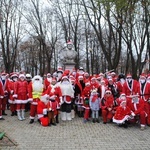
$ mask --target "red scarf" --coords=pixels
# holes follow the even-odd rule
[[[95,102],[98,98],[98,96],[97,95],[93,95],[92,100],[92,102]]]

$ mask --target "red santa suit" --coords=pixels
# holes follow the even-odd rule
[[[17,78],[18,78],[17,74],[14,74],[10,77],[13,79],[9,81],[8,89],[9,91],[9,99],[10,109],[12,113],[11,116],[14,116],[15,115],[16,107],[15,100],[13,96],[14,94],[15,86],[15,82],[17,82]]]
[[[126,81],[123,85],[123,93],[124,93],[128,96],[129,96],[133,94],[138,93],[138,89],[137,88],[138,82],[137,81],[132,79],[131,82],[131,87],[128,81]]]
[[[4,97],[2,99],[2,114],[4,115],[8,115],[6,114],[5,114],[6,106],[8,99],[8,89],[9,81],[6,76],[7,74],[6,73],[2,73],[1,76],[0,80],[4,93]]]
[[[138,92],[140,96],[140,98],[144,100],[145,108],[145,110],[148,116],[147,117],[147,124],[150,125],[150,83],[146,82],[146,77],[144,83],[141,83],[139,80],[138,87]]]
[[[84,110],[85,109],[84,113],[84,117],[85,121],[89,119],[90,110],[89,101],[91,91],[90,82],[86,82],[88,83],[85,83],[85,87],[82,92],[83,106]]]
[[[52,78],[50,72],[49,74],[48,72],[47,77],[48,78],[44,79],[44,91],[46,91],[51,82]]]
[[[16,82],[15,83],[14,95],[12,96],[15,98],[15,102],[17,106],[16,111],[17,109],[18,120],[22,121],[23,120],[25,119],[25,105],[28,101],[28,95],[27,97],[28,93],[28,84],[26,80],[25,81],[25,76],[24,74],[20,74],[19,76],[19,80]]]
[[[2,116],[2,100],[4,97],[4,92],[1,82],[0,83],[0,120],[4,120],[4,118]]]
[[[105,94],[104,98],[102,98],[101,102],[102,116],[104,125],[106,122],[107,124],[107,120],[110,120],[110,122],[113,117],[114,105],[114,99],[112,95],[110,90],[107,90]],[[109,93],[109,96],[106,95]]]
[[[37,75],[33,77],[32,82],[29,83],[28,87],[29,99],[27,99],[31,102],[30,109],[30,123],[33,123],[34,121],[35,116],[37,113],[37,105],[39,100],[40,102],[40,98],[43,91],[44,87],[42,83],[42,78],[38,75]]]
[[[144,101],[136,96],[135,96],[129,100],[127,104],[128,106],[131,110],[133,112],[132,115],[134,118],[133,122],[134,121],[138,121],[136,120],[139,115],[139,118],[141,126],[145,126],[146,124],[146,117],[147,115],[144,108]]]
[[[44,96],[41,96],[39,103],[38,101],[37,110],[38,120],[40,121],[41,125],[46,126],[48,126],[49,122],[49,120],[47,116],[46,117],[48,109],[47,107],[48,99],[46,99],[50,96],[46,95],[42,95]]]
[[[68,120],[72,120],[71,113],[71,102],[73,97],[74,99],[74,92],[73,87],[67,76],[63,76],[65,77],[62,77],[62,81],[60,82],[59,86],[62,92],[62,98],[63,104],[61,106],[61,118],[63,121]]]

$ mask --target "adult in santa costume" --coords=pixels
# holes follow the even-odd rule
[[[9,93],[9,98],[10,110],[12,114],[10,115],[12,116],[16,115],[16,106],[14,96],[13,98],[15,87],[15,82],[19,81],[18,80],[18,75],[16,73],[12,73],[11,77],[10,75],[11,81],[10,79],[8,87]]]
[[[121,93],[123,92],[123,85],[125,82],[125,75],[121,73],[122,74],[119,74],[118,78],[116,83],[120,94]]]
[[[68,120],[72,120],[71,115],[71,102],[73,97],[74,99],[74,92],[73,87],[67,76],[63,76],[61,81],[59,85],[61,89],[62,93],[62,98],[61,113],[61,118],[63,121]]]
[[[104,97],[101,99],[101,105],[102,113],[103,123],[106,124],[107,122],[111,122],[114,114],[114,98],[111,91],[110,90],[106,90]]]
[[[129,108],[130,108],[133,113],[131,114],[133,118],[132,121],[133,122],[137,123],[135,122],[140,121],[141,128],[142,130],[145,129],[146,121],[147,114],[146,113],[144,106],[144,100],[143,100],[140,98],[139,97],[138,93],[137,95],[132,95],[132,97],[128,102],[128,104],[127,104]]]
[[[31,81],[28,87],[29,99],[27,100],[29,100],[31,104],[30,109],[30,119],[31,119],[29,123],[32,124],[34,122],[35,116],[37,113],[37,105],[39,100],[40,102],[40,98],[44,88],[42,81],[42,77],[38,75],[37,75],[33,77],[32,82]]]
[[[52,77],[50,73],[47,73],[47,76],[44,80],[44,91],[46,91],[51,82],[52,78]]]
[[[126,100],[122,100],[120,104],[117,108],[116,112],[113,118],[113,122],[119,125],[120,126],[122,126],[126,128],[128,127],[128,122],[126,121],[130,120],[131,117],[130,116],[132,112],[131,110],[127,105],[127,101]]]
[[[3,87],[1,81],[0,84],[0,120],[5,120],[2,116],[2,100],[4,97],[4,92]]]
[[[1,72],[0,81],[1,82],[4,93],[4,97],[2,99],[2,115],[8,115],[5,113],[6,107],[6,105],[8,101],[8,95],[9,97],[8,89],[9,81],[7,77],[7,73],[3,72],[2,74]]]
[[[30,82],[32,81],[32,77],[31,74],[28,73],[24,76],[26,76],[26,80],[28,84],[29,87]],[[25,112],[29,111],[30,109],[30,102],[28,101],[25,105]]]
[[[79,76],[83,76],[84,78],[84,72],[85,74],[84,69],[83,67],[79,67],[79,68],[76,75],[76,77],[77,81]]]
[[[63,67],[58,67],[57,70],[57,82],[60,82],[63,74],[64,72],[62,68]]]
[[[78,79],[75,85],[75,98],[76,98],[75,102],[77,106],[77,109],[76,110],[79,117],[83,117],[83,112],[84,110],[82,106],[83,105],[82,92],[85,86],[84,79],[83,81],[83,76],[78,76]]]
[[[42,126],[48,126],[49,125],[49,121],[47,113],[48,111],[47,105],[49,101],[49,96],[45,94],[46,95],[43,95],[40,97],[40,101],[38,102],[37,109],[38,120]]]
[[[150,82],[149,84],[146,80],[146,78],[145,74],[141,74],[139,79],[138,86],[138,92],[141,99],[144,100],[145,110],[148,116],[147,117],[147,125],[150,126]]]
[[[96,122],[99,123],[99,115],[100,103],[100,99],[98,95],[97,90],[93,89],[95,90],[92,90],[90,97],[89,103],[91,111],[92,111],[92,120],[94,124]]]
[[[138,82],[132,78],[131,74],[129,74],[126,76],[126,80],[124,84],[123,85],[123,93],[124,93],[128,96],[132,95],[134,93],[138,93],[137,86],[138,88],[137,84],[138,86]]]
[[[48,88],[45,92],[45,94],[49,95],[49,97],[54,97],[54,100],[53,98],[49,99],[52,101],[49,103],[53,103],[51,104],[56,103],[57,103],[57,106],[56,111],[53,107],[52,111],[53,109],[55,112],[54,111],[56,119],[56,123],[59,123],[59,119],[58,118],[60,117],[58,117],[61,104],[62,104],[62,93],[60,88],[57,83],[56,78],[52,78],[51,84],[50,84]]]
[[[83,105],[84,111],[84,121],[82,122],[86,123],[89,119],[90,115],[90,107],[89,102],[91,91],[90,82],[86,82],[85,85],[85,87],[82,92]]]
[[[16,105],[17,109],[16,107],[17,112],[18,120],[23,121],[21,120],[25,120],[25,105],[28,101],[28,95],[27,97],[28,93],[28,84],[26,80],[25,81],[25,76],[24,74],[20,74],[19,77],[18,81],[15,82],[14,96],[13,94],[13,96],[15,100],[15,102],[17,106]]]

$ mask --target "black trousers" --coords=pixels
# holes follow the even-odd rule
[[[69,104],[64,102],[61,106],[61,111],[63,112],[70,113],[71,111],[71,103]]]

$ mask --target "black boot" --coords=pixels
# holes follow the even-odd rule
[[[12,112],[11,116],[14,116],[15,114],[15,112]]]
[[[7,116],[5,115],[7,115],[3,109],[2,114],[3,115]]]
[[[95,123],[96,122],[94,118],[93,118],[92,122]]]
[[[34,123],[34,119],[31,119],[29,123],[31,124]]]
[[[97,117],[96,122],[99,123],[100,123],[99,119]]]
[[[59,123],[58,115],[56,115],[56,123]]]

